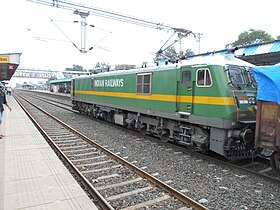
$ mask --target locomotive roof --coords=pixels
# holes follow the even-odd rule
[[[165,65],[156,66],[143,68],[139,68],[127,70],[120,70],[105,72],[100,73],[92,75],[87,76],[89,75],[80,76],[80,78],[89,77],[95,77],[120,74],[126,74],[144,72],[158,71],[158,70],[162,71],[163,70],[178,69],[183,66],[188,66],[209,65],[219,65],[223,66],[228,65],[235,65],[251,67],[256,66],[252,64],[235,57],[235,56],[231,54],[227,55],[217,55],[213,54],[215,55],[204,57],[194,57],[190,59],[184,60],[178,63]]]
[[[187,66],[188,65],[197,65],[201,64],[214,65],[223,65],[221,66],[230,65],[235,65],[251,67],[256,66],[254,65],[238,58],[233,54],[222,55],[218,54],[212,54],[211,56],[199,57],[192,57],[182,62],[185,62]]]

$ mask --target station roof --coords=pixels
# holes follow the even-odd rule
[[[0,54],[0,81],[6,80],[10,80],[20,63],[20,59],[21,53],[8,53],[4,54]]]
[[[188,57],[188,59],[190,59],[194,57],[202,57],[211,55],[216,54],[224,55],[228,53],[231,50],[233,50],[235,55],[238,57],[243,60],[251,63],[258,66],[261,65],[273,65],[279,63],[280,63],[280,40],[276,40],[272,42],[271,42],[249,45],[246,46],[233,49],[226,49],[218,51],[209,52],[192,56]]]
[[[67,83],[71,82],[71,79],[70,79],[64,78],[66,79],[62,79],[52,80],[51,79],[50,84],[56,84]]]

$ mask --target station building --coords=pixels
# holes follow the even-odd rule
[[[18,67],[20,63],[20,59],[21,53],[8,53],[4,54],[0,54],[0,81],[9,80],[10,80],[14,73]]]
[[[59,93],[65,93],[69,94],[71,89],[71,79],[58,79],[56,80],[51,80],[50,83],[50,92]]]

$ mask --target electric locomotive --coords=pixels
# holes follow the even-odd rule
[[[77,78],[72,80],[71,96],[74,110],[124,126],[138,130],[142,133],[156,136],[165,142],[170,141],[193,148],[198,151],[204,152],[213,151],[230,160],[242,159],[251,157],[254,145],[254,131],[256,116],[256,87],[251,70],[252,64],[241,60],[230,54],[225,56],[217,55],[209,56],[202,58],[193,58],[189,60],[183,60],[177,63],[127,70],[111,71]]]

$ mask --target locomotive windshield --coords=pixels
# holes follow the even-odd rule
[[[250,83],[253,87],[257,87],[257,85],[256,81],[253,76],[252,72],[252,68],[248,68],[247,70]]]
[[[237,88],[240,88],[244,86],[256,86],[254,78],[253,79],[251,68],[242,66],[232,65],[228,65],[227,67],[226,65],[226,70],[230,84]]]

